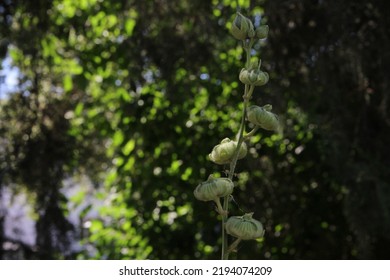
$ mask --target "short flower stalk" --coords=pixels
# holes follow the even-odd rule
[[[237,162],[247,156],[248,146],[247,141],[260,129],[272,131],[277,131],[279,127],[279,121],[277,116],[271,112],[272,106],[268,104],[263,106],[253,105],[250,104],[255,87],[264,86],[269,81],[269,77],[268,73],[261,70],[261,60],[252,57],[254,43],[267,37],[269,29],[267,25],[260,25],[255,28],[251,20],[238,12],[232,24],[231,33],[236,39],[241,41],[246,55],[246,61],[245,65],[238,74],[238,79],[244,85],[243,102],[243,106],[239,130],[235,139],[225,138],[218,144],[214,147],[209,155],[209,159],[216,164],[221,165],[229,165],[229,170],[226,178],[215,178],[210,175],[207,181],[201,183],[195,188],[194,195],[198,200],[205,201],[213,201],[216,205],[217,212],[221,215],[222,246],[221,259],[228,260],[230,254],[237,251],[238,245],[241,241],[262,238],[264,235],[264,229],[262,223],[252,217],[254,213],[247,213],[241,216],[230,216],[229,205],[235,186],[233,180]],[[246,127],[248,122],[253,129],[246,133]],[[235,238],[229,247],[229,235]]]

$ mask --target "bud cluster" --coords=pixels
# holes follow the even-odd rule
[[[269,28],[267,25],[261,25],[255,29],[253,24],[250,19],[242,15],[241,13],[237,12],[236,16],[232,24],[231,31],[232,35],[237,39],[240,40],[244,40],[253,38],[258,39],[264,39],[267,37]]]
[[[247,85],[260,86],[264,85],[268,82],[269,78],[269,76],[267,72],[262,71],[258,68],[253,69],[249,69],[243,68],[240,73],[239,76],[239,80],[243,83]]]

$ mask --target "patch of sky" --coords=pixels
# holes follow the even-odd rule
[[[208,73],[203,73],[201,74],[200,75],[200,79],[203,80],[209,80],[210,76]]]
[[[1,64],[0,71],[0,99],[6,98],[9,93],[16,90],[19,84],[19,80],[20,72],[18,68],[12,65],[12,63],[11,58],[7,56],[2,62]]]

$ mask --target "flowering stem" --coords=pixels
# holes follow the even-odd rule
[[[246,138],[244,136],[246,113],[249,101],[251,97],[255,86],[246,84],[244,93],[243,98],[243,106],[240,126],[236,141],[237,141],[237,146],[234,154],[233,159],[230,164],[230,169],[228,174],[228,178],[232,181],[240,149],[242,144]],[[228,217],[228,215],[222,215],[222,253],[221,260],[227,260],[232,250],[229,250],[228,237],[225,229],[225,225]],[[251,53],[252,47],[254,43],[254,39],[252,37],[251,39],[243,41],[243,47],[246,53],[246,61],[245,66],[247,69],[250,65],[251,57]],[[229,201],[230,197],[226,196],[223,200],[223,213],[228,213],[229,209]]]
[[[233,198],[232,193],[234,186],[233,179],[238,158],[243,158],[247,153],[247,148],[244,142],[252,137],[260,127],[270,130],[277,126],[277,116],[271,113],[272,105],[267,105],[262,108],[254,105],[248,108],[255,86],[260,86],[266,84],[269,78],[268,73],[260,71],[261,60],[251,58],[252,53],[254,53],[253,46],[255,41],[266,38],[268,31],[268,25],[258,26],[255,31],[252,21],[241,14],[238,11],[231,28],[232,35],[237,39],[242,41],[242,45],[246,55],[244,68],[242,68],[238,76],[239,80],[245,85],[244,89],[241,119],[238,132],[234,141],[228,138],[223,139],[219,145],[215,146],[209,156],[210,159],[217,164],[225,164],[230,162],[230,167],[227,178],[218,179],[228,184],[224,185],[213,184],[218,189],[211,189],[208,181],[198,185],[194,192],[195,197],[200,200],[207,201],[212,200],[216,203],[217,211],[221,216],[222,222],[221,233],[222,231],[222,260],[228,260],[231,252],[235,252],[237,247],[241,240],[254,239],[261,237],[264,233],[262,224],[258,221],[252,218],[252,213],[246,214],[242,217],[234,216],[228,217],[229,209],[229,203]],[[250,120],[253,124],[252,112],[254,108],[262,114],[267,113],[266,118],[270,120],[265,127],[261,122],[254,122],[254,128],[248,133],[245,132],[245,127],[247,116],[247,111],[249,110]],[[247,222],[248,218],[255,225],[249,233],[247,227],[241,228],[241,233],[235,233],[230,230],[233,225],[240,227],[237,223]],[[229,246],[228,233],[238,238]],[[221,196],[223,196],[223,202],[219,201]],[[222,189],[225,185],[227,189]],[[204,194],[199,191],[204,190]],[[244,147],[241,151],[241,149],[244,143]],[[207,180],[211,181],[211,177]]]
[[[228,174],[228,178],[232,181],[239,153],[241,146],[245,139],[244,134],[245,126],[246,112],[248,105],[249,100],[254,90],[254,86],[249,86],[245,85],[245,92],[243,98],[244,99],[243,103],[243,107],[240,126],[238,136],[237,142],[237,146],[234,154],[233,159],[230,164],[230,169]],[[225,226],[227,219],[227,215],[222,216],[222,253],[221,260],[227,260],[231,251],[232,250],[228,250],[228,239],[227,234],[225,230]],[[229,196],[225,196],[223,202],[223,212],[228,214],[229,208]]]
[[[243,97],[243,107],[240,126],[239,131],[237,138],[237,146],[234,154],[233,159],[230,164],[230,168],[228,178],[232,181],[240,149],[243,142],[245,140],[244,135],[245,126],[246,112],[248,105],[250,99],[254,89],[254,85],[245,85],[245,91]],[[223,214],[222,219],[222,251],[221,260],[227,260],[231,251],[227,248],[229,247],[228,242],[228,237],[225,228],[225,226],[228,216]],[[251,49],[253,45],[253,38],[248,41],[244,41],[243,46],[246,52],[246,67],[249,67],[251,55]],[[228,213],[229,209],[229,196],[225,196],[223,200],[223,213]]]

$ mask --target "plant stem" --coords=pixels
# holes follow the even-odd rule
[[[230,246],[228,250],[229,254],[230,252],[234,252],[236,249],[238,245],[242,240],[243,239],[237,238]]]
[[[254,135],[260,127],[259,126],[255,126],[251,131],[244,135],[244,138],[247,139],[248,139]]]
[[[246,113],[247,108],[250,97],[254,90],[254,86],[247,86],[246,84],[245,89],[243,107],[240,126],[238,136],[237,142],[237,146],[234,154],[233,159],[230,164],[230,168],[228,177],[231,181],[233,178],[235,169],[238,158],[239,153],[241,146],[245,139],[244,136],[245,125]],[[227,215],[222,216],[222,253],[221,260],[228,260],[230,251],[228,249],[228,238],[225,229],[225,224],[227,220]],[[223,202],[223,209],[224,213],[228,213],[229,209],[229,202],[230,196],[225,196]]]
[[[245,126],[246,112],[248,105],[250,99],[254,89],[254,85],[245,85],[245,89],[243,97],[243,106],[240,126],[237,138],[237,146],[234,154],[233,159],[230,164],[230,168],[229,172],[228,177],[231,181],[233,178],[235,169],[238,158],[239,152],[242,144],[245,139],[244,134]],[[232,250],[229,250],[228,237],[225,228],[225,226],[228,216],[230,195],[223,198],[223,213],[226,213],[226,215],[222,215],[222,252],[221,259],[226,261],[229,257],[229,255]],[[248,68],[250,64],[251,54],[251,50],[254,42],[252,38],[248,41],[243,41],[243,47],[246,52],[246,62],[245,67]]]

